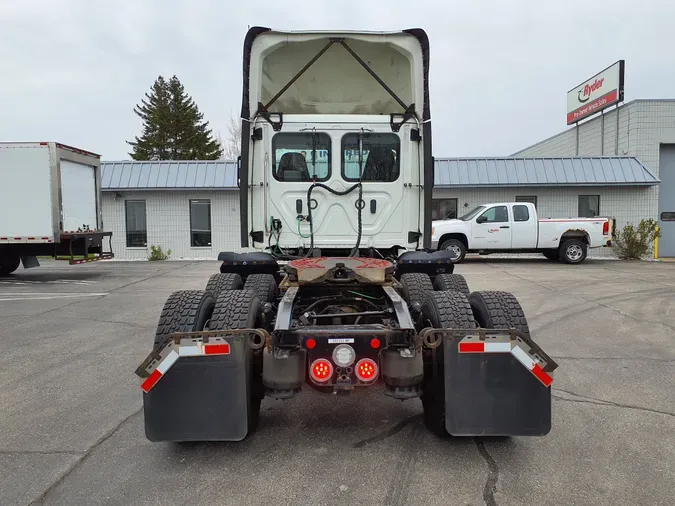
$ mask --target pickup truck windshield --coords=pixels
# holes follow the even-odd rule
[[[459,218],[460,220],[465,221],[469,221],[485,208],[485,206],[478,206]]]

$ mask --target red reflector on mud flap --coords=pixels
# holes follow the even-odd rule
[[[204,346],[204,355],[230,355],[230,347],[229,343],[221,343],[223,344],[207,345]]]
[[[149,392],[152,388],[159,380],[162,375],[157,369],[142,383],[141,387],[144,392]]]
[[[484,342],[459,342],[459,353],[484,353]]]

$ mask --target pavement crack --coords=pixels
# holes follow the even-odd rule
[[[98,323],[106,323],[124,325],[145,329],[154,328],[156,327],[153,325],[147,325],[125,321],[120,321],[100,319],[85,317],[63,316],[52,316],[56,318],[61,318],[71,320],[76,320],[93,322]]]
[[[576,397],[574,399],[556,395],[551,396],[555,399],[566,402],[584,403],[604,406],[608,406],[640,411],[663,415],[673,417],[675,417],[675,413],[627,404],[623,403],[619,403],[602,399],[582,395],[577,393],[556,388],[552,391],[561,392]]]
[[[49,494],[51,492],[68,478],[73,472],[81,467],[96,449],[109,439],[126,423],[132,418],[140,413],[144,408],[140,407],[125,418],[103,436],[87,450],[83,453],[80,453],[81,457],[58,479],[47,488],[41,496],[41,497],[32,503],[31,506],[43,505],[46,498]]]
[[[483,491],[483,499],[486,505],[487,506],[496,506],[497,504],[495,497],[499,475],[499,469],[497,463],[487,449],[484,442],[481,438],[474,438],[474,441],[480,454],[485,461],[488,467],[488,474]]]
[[[418,414],[405,419],[382,433],[377,435],[355,443],[351,446],[354,448],[361,448],[369,444],[376,443],[391,437],[402,431],[406,427],[418,419],[422,418],[422,414]]]

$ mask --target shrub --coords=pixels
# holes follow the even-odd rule
[[[171,249],[168,249],[165,254],[161,246],[157,246],[151,245],[150,252],[148,259],[149,261],[153,261],[166,260],[170,257],[171,253]]]
[[[614,239],[612,243],[612,247],[620,259],[644,259],[648,254],[652,252],[652,246],[656,237],[660,236],[658,229],[658,224],[655,219],[642,219],[636,229],[630,222],[625,226],[622,231],[617,230]]]

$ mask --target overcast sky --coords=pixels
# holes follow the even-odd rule
[[[618,60],[626,59],[625,98],[675,98],[675,67],[672,63],[672,51],[675,46],[675,3],[670,0],[557,1],[491,0],[441,1],[403,0],[275,1],[189,0],[0,0],[0,141],[53,140],[100,153],[105,160],[129,159],[126,142],[140,132],[141,123],[132,111],[158,75],[178,75],[215,131],[225,133],[228,114],[240,112],[242,40],[250,24],[280,29],[336,29],[395,30],[421,26],[429,34],[431,46],[431,102],[435,156],[505,156],[565,129],[566,91]]]

